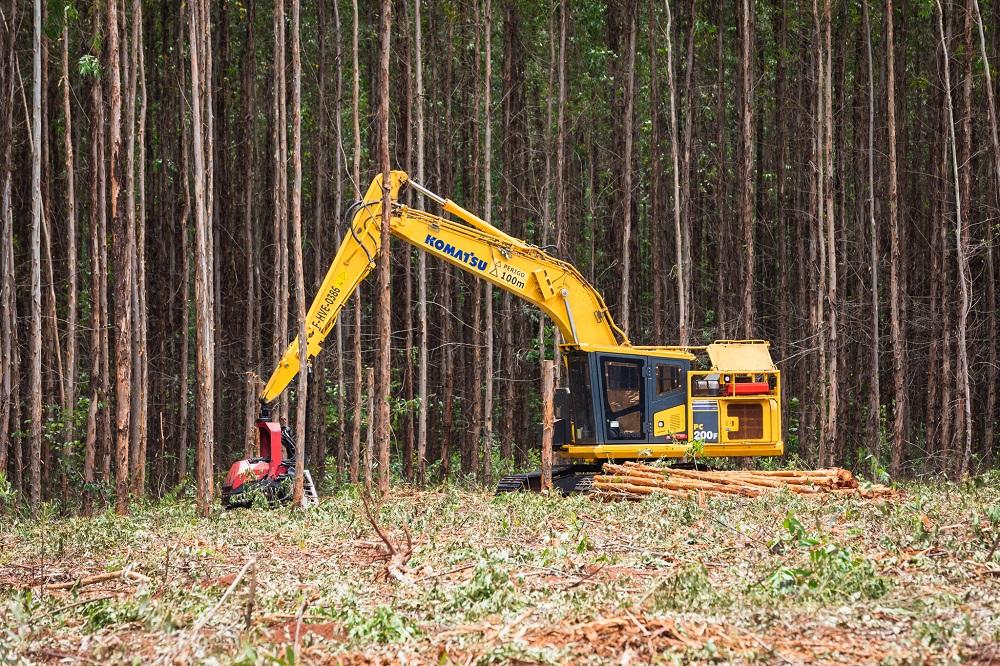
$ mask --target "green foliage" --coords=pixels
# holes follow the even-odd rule
[[[96,56],[89,54],[83,54],[78,61],[78,70],[81,77],[98,80],[102,77],[101,66]]]
[[[876,599],[884,595],[888,589],[888,581],[877,574],[873,565],[867,558],[855,556],[849,548],[823,538],[818,534],[809,532],[793,513],[789,512],[783,522],[785,533],[771,543],[771,552],[790,553],[786,561],[767,576],[764,584],[773,595],[780,597],[791,595],[803,595],[827,602],[850,599]]]
[[[332,614],[343,622],[349,638],[355,642],[385,644],[394,643],[414,639],[419,635],[419,630],[409,617],[398,612],[393,607],[386,605],[378,605],[373,610],[362,609],[352,597],[353,603],[349,603]]]
[[[684,460],[687,460],[697,462],[697,460],[703,456],[704,452],[704,441],[697,439],[691,439],[685,451]]]
[[[506,553],[498,553],[496,559],[482,559],[476,563],[472,578],[457,589],[445,603],[445,608],[451,611],[462,611],[471,616],[477,616],[497,611],[505,607],[511,592],[509,569]]]
[[[0,469],[0,514],[6,513],[15,509],[18,503],[18,494],[7,478],[4,471]]]
[[[649,596],[649,604],[654,611],[661,612],[667,611],[690,612],[709,611],[726,601],[717,591],[709,578],[707,569],[700,563],[692,563],[683,566],[656,586]]]

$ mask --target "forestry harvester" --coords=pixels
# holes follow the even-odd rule
[[[780,373],[769,355],[768,343],[759,340],[717,341],[706,346],[635,346],[615,323],[600,293],[571,264],[502,231],[452,201],[431,192],[400,171],[392,171],[389,184],[390,234],[536,306],[552,320],[561,334],[566,386],[557,390],[553,446],[564,462],[553,471],[554,484],[565,491],[583,489],[602,462],[662,458],[776,456],[783,455]],[[349,229],[306,316],[307,358],[316,357],[347,300],[373,268],[383,247],[381,224],[383,200],[382,175],[375,176],[363,200],[348,209]],[[276,500],[285,500],[294,467],[294,445],[289,431],[270,421],[269,406],[300,371],[298,337],[288,347],[263,390],[259,423],[261,457],[234,463],[222,489],[226,506],[245,503],[256,488]],[[407,186],[434,202],[458,221],[401,204],[398,194]],[[500,481],[498,491],[538,490],[540,475],[534,473],[509,476]]]

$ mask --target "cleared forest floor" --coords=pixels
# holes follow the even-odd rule
[[[412,557],[390,577],[384,547],[353,491],[346,490],[308,511],[220,511],[208,519],[197,518],[190,502],[176,501],[138,509],[134,516],[6,521],[0,529],[0,661],[63,663],[292,663],[297,649],[301,663],[519,663],[929,663],[1000,663],[1000,476],[994,474],[971,485],[911,485],[900,499],[810,498],[781,493],[758,498],[652,499],[642,502],[601,503],[585,497],[493,496],[449,488],[435,491],[395,489],[380,509],[379,520],[391,540],[405,547],[404,524],[412,534]],[[251,581],[256,582],[249,626],[246,620]],[[89,583],[41,591],[40,584]]]

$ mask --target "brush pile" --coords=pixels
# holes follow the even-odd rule
[[[869,486],[862,488],[849,470],[838,468],[811,470],[787,470],[765,471],[748,470],[702,471],[659,467],[633,462],[627,462],[621,465],[606,462],[601,473],[593,478],[593,494],[603,498],[641,499],[646,496],[656,494],[684,497],[695,495],[734,495],[748,497],[756,497],[772,490],[783,489],[799,494],[845,494],[871,498],[893,496],[898,492],[886,486]]]

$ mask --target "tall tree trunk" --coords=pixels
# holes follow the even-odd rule
[[[200,0],[191,1],[189,14],[192,118],[194,165],[195,249],[196,364],[198,377],[197,404],[197,497],[199,513],[206,516],[210,511],[214,493],[212,478],[214,445],[215,359],[213,315],[214,298],[212,274],[209,256],[212,250],[211,241],[212,212],[208,205],[208,160],[206,155],[208,128],[203,123],[203,117],[209,113],[205,90],[209,85],[205,71],[199,63],[200,56],[210,57],[201,53],[204,41],[198,35],[208,21],[207,6],[201,6]]]
[[[418,252],[418,321],[419,331],[418,392],[417,463],[417,481],[422,487],[426,481],[428,425],[428,358],[427,281],[426,252]],[[422,184],[425,176],[425,147],[423,101],[424,92],[423,83],[422,32],[421,0],[415,0],[414,8],[415,46],[414,61],[415,65],[416,105],[416,180]],[[422,207],[422,195],[418,200],[418,207]]]
[[[877,462],[880,458],[879,444],[881,440],[880,385],[879,360],[880,362],[879,273],[878,230],[875,213],[874,135],[875,117],[875,93],[874,70],[868,0],[863,0],[862,4],[866,51],[868,95],[867,144],[867,203],[869,227],[869,257],[871,308],[871,331],[869,381],[868,452]]]
[[[753,72],[753,10],[750,0],[741,0],[740,23],[740,45],[741,49],[740,64],[741,116],[741,190],[740,209],[743,237],[743,336],[748,339],[753,338],[754,326],[754,275],[755,269],[754,218],[755,180],[753,175],[754,161]]]
[[[15,294],[16,285],[13,246],[12,157],[13,131],[13,104],[7,104],[0,113],[0,146],[2,146],[3,164],[0,174],[0,276],[0,352],[0,475],[7,477],[11,448],[15,441],[11,433],[20,428],[20,423],[13,417],[17,410],[14,398],[16,384],[11,379],[18,370],[16,341],[17,309]],[[8,35],[12,43],[0,42],[0,94],[6,99],[14,99],[14,82],[13,35]],[[9,20],[13,21],[15,17],[10,15]]]
[[[724,3],[720,2],[716,4],[716,97],[715,121],[716,127],[716,165],[717,181],[715,187],[715,207],[717,216],[716,261],[718,265],[724,265],[729,258],[726,240],[728,235],[729,217],[726,212],[727,186],[727,172],[728,164],[725,137],[726,113],[724,39],[726,28],[724,21]],[[715,271],[715,293],[719,326],[717,335],[721,338],[727,338],[733,329],[729,321],[729,285],[726,280],[726,271]]]
[[[101,276],[106,274],[106,268],[102,262],[101,239],[100,227],[102,222],[100,216],[103,210],[99,184],[99,172],[103,154],[101,112],[103,97],[100,80],[96,78],[91,85],[91,104],[90,197],[90,270],[91,282],[90,297],[91,319],[91,343],[90,390],[84,456],[82,511],[84,515],[91,515],[94,497],[93,486],[96,479],[96,468],[98,441],[98,411],[100,403],[105,397],[101,391],[102,354],[102,334],[103,318],[101,292]]]
[[[689,343],[689,318],[687,300],[689,290],[686,284],[688,273],[692,268],[685,263],[684,248],[684,239],[686,234],[683,229],[682,210],[683,204],[680,187],[680,163],[678,145],[676,102],[676,86],[674,72],[674,62],[672,46],[672,16],[669,0],[665,1],[666,19],[667,72],[669,95],[671,157],[673,188],[673,213],[675,244],[675,260],[677,265],[675,271],[676,291],[678,306],[678,333],[681,346]],[[654,310],[653,316],[658,318],[662,316],[662,312]]]
[[[885,18],[886,44],[886,93],[887,115],[886,123],[888,147],[888,203],[890,246],[890,331],[893,350],[893,380],[894,414],[890,472],[894,477],[901,472],[906,434],[907,399],[905,381],[905,343],[903,325],[901,282],[901,241],[900,237],[896,143],[893,0],[886,0]]]
[[[335,177],[335,201],[334,205],[335,215],[336,240],[338,249],[342,241],[343,187],[344,166],[343,161],[344,146],[342,121],[343,101],[343,83],[342,32],[339,2],[334,2],[335,39],[336,51],[336,100],[334,113],[336,138]],[[345,466],[346,440],[346,423],[344,349],[344,328],[341,317],[337,320],[337,412],[338,416],[336,449],[338,481],[342,480],[342,476]]]
[[[824,173],[826,181],[823,190],[826,200],[824,205],[827,260],[827,284],[826,301],[828,312],[828,354],[825,374],[827,385],[827,411],[825,439],[826,457],[820,461],[824,465],[833,465],[833,457],[837,451],[838,431],[839,389],[838,370],[839,366],[838,311],[837,247],[834,199],[834,163],[833,104],[832,30],[831,0],[824,0],[823,20],[824,24],[824,41],[823,56],[826,60],[823,102],[824,148],[823,153],[825,162]]]
[[[656,342],[665,341],[665,323],[668,318],[664,306],[664,295],[672,271],[667,270],[663,248],[665,233],[661,186],[662,176],[662,134],[660,106],[660,67],[658,63],[658,54],[661,37],[654,0],[650,0],[648,8],[649,17],[648,36],[650,80],[649,84],[650,126],[649,227],[651,254],[652,280],[651,291],[653,319],[652,333]],[[675,282],[683,280],[680,261],[676,260],[677,264],[674,276]],[[682,252],[679,238],[675,238],[678,256]],[[665,1],[668,17],[670,13],[669,1]],[[671,65],[670,52],[668,48],[668,69]],[[668,24],[667,39],[670,40],[670,28]],[[678,318],[678,338],[681,323]]]
[[[244,203],[243,238],[245,258],[244,269],[244,279],[246,287],[246,306],[244,314],[244,355],[254,372],[259,372],[259,351],[255,343],[257,330],[256,305],[258,297],[256,279],[257,266],[255,214],[254,210],[257,155],[252,133],[243,150]],[[247,4],[246,37],[242,75],[244,126],[250,132],[256,119],[256,58],[255,43],[256,1],[252,0]],[[255,390],[247,392],[244,418],[249,431],[245,446],[246,457],[255,456],[257,430],[255,422],[259,409],[259,383],[255,378],[250,384]]]
[[[621,189],[622,221],[622,282],[620,298],[621,304],[622,329],[626,336],[629,334],[631,317],[630,312],[631,289],[632,197],[632,171],[634,110],[635,94],[634,87],[637,26],[637,19],[634,3],[630,0],[626,8],[627,36],[623,69],[624,85],[624,110],[623,127],[624,149],[622,158],[623,168]]]
[[[484,63],[483,112],[484,134],[483,165],[484,195],[484,204],[483,208],[486,222],[492,224],[493,195],[492,186],[492,101],[491,96],[492,74],[492,9],[490,0],[485,0],[483,18],[484,40]],[[493,288],[488,283],[484,286],[485,298],[485,313],[484,317],[486,361],[485,368],[484,424],[481,465],[482,469],[481,477],[484,484],[490,484],[492,475],[494,379]],[[564,99],[565,93],[564,88],[561,84],[560,97]],[[562,39],[565,43],[565,24],[562,30]]]
[[[285,71],[285,54],[286,50],[284,0],[279,0],[275,3],[274,40],[275,63],[274,68],[274,134],[275,206],[274,231],[277,247],[274,271],[274,286],[275,302],[273,348],[275,368],[288,342],[288,194],[287,171],[288,156],[287,145],[287,89]],[[275,404],[276,420],[287,419],[288,398],[286,393],[278,398]]]
[[[355,292],[353,314],[354,398],[354,406],[352,434],[352,445],[350,459],[350,481],[357,484],[359,477],[361,421],[363,403],[361,329],[361,320],[362,316],[361,299],[362,288],[359,284]],[[352,110],[353,132],[353,166],[352,177],[356,201],[361,201],[360,178],[361,144],[360,123],[359,17],[357,0],[353,0],[352,62],[353,66]],[[354,220],[347,220],[350,225]]]
[[[76,399],[76,368],[77,280],[76,212],[73,134],[70,98],[69,43],[69,10],[64,8],[62,43],[62,91],[66,185],[66,214],[67,263],[66,268],[68,280],[67,289],[66,370],[66,387],[62,418],[64,423],[61,469],[62,501],[67,502],[69,498],[69,478],[68,467],[72,454],[74,436],[74,414]],[[0,458],[5,460],[6,456],[0,452]],[[5,464],[0,464],[0,470],[5,469]],[[0,428],[7,425],[0,422]]]
[[[444,481],[448,479],[451,468],[451,443],[454,421],[453,415],[455,378],[455,352],[452,340],[452,319],[449,311],[443,318],[441,329],[441,337],[444,347],[442,358],[442,403],[442,433],[440,437],[440,480]],[[453,152],[452,94],[454,42],[455,21],[448,21],[443,77],[441,75],[441,88],[444,99],[444,112],[443,129],[439,125],[438,133],[446,137],[448,154]],[[440,299],[446,309],[451,307],[453,302],[453,286],[455,271],[446,266],[443,273]],[[446,174],[441,165],[442,146],[439,140],[436,144],[435,163],[436,171],[443,186],[452,184],[452,176]]]
[[[995,243],[992,225],[987,225],[985,254],[986,268],[986,312],[990,313],[988,327],[987,397],[984,413],[984,467],[989,468],[992,462],[997,419],[996,415],[998,380],[1000,373],[1000,362],[998,362],[998,329],[995,266],[994,261]],[[988,115],[995,181],[994,186],[994,196],[997,197],[996,209],[1000,211],[1000,138],[998,138],[998,121],[989,60],[987,54],[982,15],[977,0],[971,0],[975,11],[979,39],[980,53],[984,65],[985,85],[988,107]]]
[[[148,354],[145,265],[145,134],[147,103],[145,88],[143,19],[140,0],[133,0],[132,13],[132,41],[129,104],[129,186],[128,190],[130,238],[134,271],[133,295],[132,350],[133,373],[132,414],[130,425],[130,492],[139,498],[144,493],[148,426]],[[135,107],[137,94],[141,99],[138,121],[136,126]],[[138,158],[136,161],[136,146],[138,146]]]
[[[549,63],[545,129],[544,134],[545,174],[542,192],[542,222],[541,239],[543,248],[548,244],[550,231],[552,227],[551,212],[551,193],[553,180],[552,167],[552,154],[554,150],[552,136],[553,105],[556,73],[557,69],[555,16],[552,12],[549,23]],[[540,366],[540,372],[544,365],[546,354],[545,334],[546,322],[545,317],[540,317],[538,328],[538,347]]]
[[[789,307],[792,296],[790,281],[794,268],[791,264],[789,249],[793,240],[789,231],[786,188],[789,178],[787,163],[788,159],[787,132],[786,127],[787,115],[779,104],[774,105],[774,121],[777,126],[776,131],[777,156],[775,193],[776,197],[775,209],[778,220],[778,240],[779,246],[778,257],[780,274],[779,281],[780,296],[778,300],[778,357],[784,360],[789,358],[789,341],[792,336],[789,327]],[[778,49],[775,78],[776,98],[782,100],[788,99],[786,77],[786,54],[788,50],[788,15],[785,0],[780,0],[779,9],[777,45]],[[786,399],[791,393],[789,383],[786,378],[781,387],[783,404],[787,404]],[[788,417],[782,419],[782,440],[788,442]]]
[[[966,63],[963,97],[963,168],[959,163],[956,132],[956,123],[952,98],[948,47],[943,24],[943,9],[939,0],[935,0],[941,48],[944,54],[944,79],[955,203],[955,238],[960,300],[958,304],[957,337],[957,379],[960,404],[957,409],[962,420],[957,431],[961,447],[955,469],[956,477],[961,478],[966,475],[971,458],[972,442],[972,429],[967,338],[967,324],[970,307],[969,262],[966,232],[969,195],[962,193],[964,180],[966,192],[971,185],[971,171],[967,171],[963,180],[960,176],[960,168],[967,170],[972,169],[968,162],[971,151],[971,28],[971,0],[967,2],[963,32]]]
[[[388,491],[391,472],[389,465],[390,415],[389,395],[390,385],[391,341],[390,258],[390,220],[391,216],[389,134],[389,65],[391,26],[391,0],[381,0],[380,25],[380,52],[378,77],[378,109],[377,120],[379,131],[378,151],[380,168],[382,173],[382,196],[381,237],[382,249],[377,262],[378,285],[376,321],[379,347],[376,398],[377,405],[375,438],[378,449],[379,479],[379,491],[384,494]]]
[[[324,278],[325,242],[325,230],[328,224],[327,217],[326,183],[328,179],[328,170],[326,156],[328,142],[327,129],[327,86],[327,11],[326,2],[322,0],[317,3],[317,37],[319,56],[319,79],[317,88],[318,102],[318,115],[314,141],[315,171],[313,203],[314,209],[312,239],[313,266],[312,289],[316,291]],[[326,385],[326,363],[324,354],[313,359],[312,383],[315,389],[309,392],[308,437],[310,444],[309,454],[317,479],[324,479],[327,443],[326,432],[326,416],[323,402]],[[337,358],[342,358],[343,344],[340,317],[335,321],[334,342]],[[333,227],[339,230],[339,222],[335,215]],[[334,151],[339,159],[339,144],[334,146]],[[337,247],[340,243],[338,232]],[[342,420],[338,412],[338,420]]]
[[[190,337],[190,316],[191,254],[189,246],[189,226],[192,209],[190,185],[190,172],[189,144],[185,130],[180,136],[181,170],[183,185],[183,201],[180,219],[180,248],[182,260],[181,277],[181,333],[178,406],[179,431],[177,454],[176,482],[181,483],[186,478],[188,469],[189,397]],[[180,126],[184,129],[186,113],[181,109]],[[179,41],[183,41],[183,30],[179,30]],[[182,65],[180,68],[180,77],[184,78]],[[192,91],[196,90],[196,83],[192,83]]]
[[[128,218],[122,208],[122,102],[121,61],[119,49],[119,32],[121,23],[116,3],[108,3],[108,43],[110,86],[110,142],[109,163],[111,176],[110,195],[115,284],[114,288],[115,338],[115,415],[116,511],[124,516],[128,511],[130,428],[132,379],[131,338],[132,247]]]
[[[826,175],[825,95],[826,69],[825,45],[822,16],[817,1],[813,0],[812,6],[815,46],[815,102],[813,118],[813,163],[815,167],[815,179],[812,184],[812,205],[815,227],[810,229],[810,265],[816,267],[817,278],[813,283],[810,317],[811,331],[816,341],[817,352],[812,372],[821,379],[812,386],[812,410],[815,414],[814,422],[818,439],[818,449],[815,459],[819,465],[826,458],[827,406],[826,394],[827,346],[827,336],[825,328],[827,279],[825,219],[827,198],[824,193],[827,184]]]
[[[41,501],[41,470],[43,415],[42,374],[41,255],[42,199],[41,182],[42,158],[41,148],[42,120],[41,98],[42,92],[42,17],[41,0],[35,0],[34,4],[32,72],[33,70],[31,142],[32,170],[31,181],[32,216],[30,250],[31,258],[31,318],[29,362],[30,366],[30,416],[31,422],[29,462],[30,469],[29,500],[32,507],[37,509]]]
[[[682,236],[680,240],[683,248],[682,259],[687,271],[685,302],[686,306],[686,339],[690,338],[691,332],[694,322],[695,287],[698,280],[695,266],[692,260],[693,225],[694,221],[691,182],[694,119],[694,86],[697,15],[696,0],[691,0],[689,7],[689,21],[687,37],[684,91],[685,104],[684,123],[684,133],[682,141],[680,199],[682,207]]]
[[[568,16],[567,0],[561,0],[559,13],[560,17],[559,35],[558,94],[555,185],[555,217],[552,221],[556,251],[559,257],[571,261],[573,252],[566,246],[565,231],[567,223],[566,213],[566,112],[568,91],[567,76],[568,65],[566,47]],[[560,344],[562,340],[558,327],[553,327],[553,356],[555,371],[555,383],[559,384],[562,365]],[[485,122],[490,122],[488,113]],[[491,292],[491,287],[487,287],[487,292]]]
[[[292,238],[295,281],[296,314],[299,357],[298,389],[296,399],[296,465],[293,495],[293,501],[296,505],[302,501],[305,463],[308,374],[307,370],[308,346],[306,340],[306,312],[303,252],[302,247],[302,106],[301,84],[302,72],[300,48],[300,0],[291,0],[292,43],[291,47],[292,75],[293,146],[292,151],[293,172],[292,198]]]

